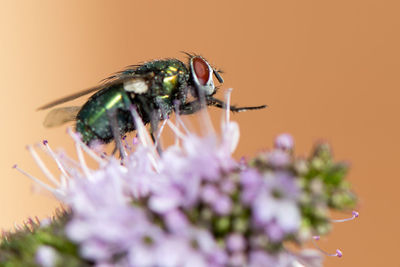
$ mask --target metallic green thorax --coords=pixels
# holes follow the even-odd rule
[[[160,120],[171,113],[175,106],[175,102],[181,105],[185,103],[189,88],[188,84],[190,78],[189,71],[181,61],[172,59],[149,62],[135,68],[125,70],[110,78],[111,85],[100,90],[90,98],[78,113],[77,118],[76,130],[81,134],[84,142],[89,143],[96,139],[107,143],[113,139],[113,132],[111,128],[111,122],[110,115],[114,110],[116,113],[116,118],[121,135],[126,133],[135,130],[131,110],[133,105],[144,123],[148,123],[156,116],[155,120]],[[139,81],[141,87],[129,85],[128,80]],[[113,84],[112,80],[121,81]]]

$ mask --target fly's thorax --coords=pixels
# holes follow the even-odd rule
[[[180,99],[183,94],[184,97],[187,93],[186,89],[189,78],[189,72],[181,61],[177,62],[173,61],[169,62],[167,61],[165,66],[157,75],[159,79],[156,83],[158,88],[156,95],[157,98],[162,100],[169,101],[170,105],[174,100]]]
[[[164,72],[163,70],[163,76],[164,76],[162,81],[163,87],[162,85],[164,95],[168,95],[169,96],[177,89],[178,85],[178,76],[180,75],[179,70],[179,69],[173,66],[168,66]]]
[[[186,84],[189,77],[189,72],[184,63],[176,59],[167,59],[165,60],[157,60],[145,63],[136,69],[135,73],[141,75],[149,75],[150,73],[154,75],[149,81],[149,87],[146,89],[150,90],[149,94],[156,97],[162,96],[169,97],[175,94],[179,89],[182,84]],[[139,83],[134,86],[145,89],[145,86],[141,86],[142,84]],[[143,92],[144,90],[139,92]]]

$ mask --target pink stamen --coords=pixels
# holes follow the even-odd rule
[[[137,137],[134,137],[132,141],[133,145],[137,145],[139,142]]]
[[[316,242],[316,241],[320,240],[320,236],[313,236],[313,238],[311,239],[315,247],[322,253],[327,256],[336,257],[341,258],[343,255],[342,251],[340,249],[336,249],[336,253],[329,253],[320,248]]]
[[[14,229],[17,231],[21,231],[22,229],[23,228],[19,226],[19,224],[18,226],[16,222],[14,222]]]
[[[352,211],[352,217],[343,219],[333,219],[329,220],[332,222],[337,222],[335,223],[350,221],[355,219],[359,217],[359,213],[356,211]]]

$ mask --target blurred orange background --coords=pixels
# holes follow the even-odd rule
[[[349,223],[335,225],[332,234],[320,244],[329,252],[339,248],[345,253],[343,258],[326,258],[325,266],[400,266],[398,239],[400,235],[399,192],[400,181],[399,172],[400,127],[399,123],[400,53],[400,1],[343,0],[331,1],[268,1],[264,0],[254,1],[144,1],[15,1],[1,0],[0,5],[0,116],[1,120],[0,185],[0,228],[8,229],[30,216],[47,217],[60,204],[44,193],[33,194],[32,182],[10,167],[15,163],[38,177],[43,177],[24,146],[48,139],[53,148],[64,147],[70,153],[74,153],[64,127],[53,129],[43,129],[42,122],[46,112],[35,112],[38,106],[57,98],[97,84],[99,80],[128,65],[157,58],[170,57],[186,58],[179,51],[197,52],[205,56],[211,63],[225,71],[223,88],[234,88],[232,102],[243,105],[269,104],[268,110],[236,114],[232,117],[241,125],[241,140],[235,156],[253,155],[261,149],[271,147],[274,136],[287,131],[295,137],[297,155],[307,155],[316,141],[323,139],[332,144],[336,159],[352,162],[349,178],[360,198],[360,219]],[[218,119],[221,111],[209,108],[212,116]],[[333,214],[337,217],[346,217],[346,214]]]

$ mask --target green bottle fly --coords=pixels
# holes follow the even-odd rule
[[[189,55],[189,61],[188,66],[176,59],[168,59],[151,61],[140,65],[134,65],[106,79],[104,84],[77,93],[52,102],[41,107],[39,109],[47,109],[87,94],[95,92],[82,107],[66,107],[56,108],[49,112],[44,122],[45,127],[57,126],[69,121],[76,120],[76,131],[81,134],[83,142],[89,144],[94,141],[99,141],[107,143],[113,140],[116,132],[113,126],[118,127],[117,132],[121,136],[128,132],[135,130],[135,126],[132,114],[134,108],[145,124],[150,123],[156,128],[159,121],[168,117],[175,109],[181,114],[192,114],[202,108],[203,104],[222,108],[226,106],[224,102],[212,96],[217,92],[213,80],[213,73],[220,83],[224,82],[220,75],[203,57],[196,55]],[[236,112],[254,109],[263,109],[266,105],[251,107],[230,107],[232,111]],[[188,100],[191,95],[191,101]]]

